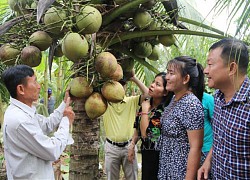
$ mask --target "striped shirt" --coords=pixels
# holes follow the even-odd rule
[[[215,98],[215,104],[213,124],[214,140],[213,149],[212,171],[215,179],[250,179],[250,81],[248,76],[244,81],[239,91],[235,93],[233,97],[227,104],[224,98],[224,94],[220,91],[216,91]]]

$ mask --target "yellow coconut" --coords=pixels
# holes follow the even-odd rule
[[[93,91],[93,87],[87,79],[86,77],[77,77],[73,79],[72,80],[69,85],[70,87],[70,94],[78,98],[81,98],[90,96],[90,95]]]
[[[115,81],[118,81],[122,79],[123,77],[123,71],[121,65],[117,64],[117,69],[116,70],[109,78]]]
[[[100,73],[100,74],[103,78],[107,78],[109,77],[116,71],[117,67],[117,60],[114,55],[109,52],[103,52],[99,54],[98,54],[96,58],[95,59],[95,67],[96,71]]]
[[[90,119],[94,119],[100,116],[105,113],[105,112],[107,108],[107,103],[106,99],[102,96],[102,94],[97,92],[93,92],[88,98],[85,103],[85,110],[87,115]]]
[[[113,80],[110,81],[106,81],[102,87],[101,90],[102,95],[104,96],[107,101],[115,103],[121,102],[124,98],[125,94],[125,91],[123,87],[119,82],[115,81],[111,81]]]

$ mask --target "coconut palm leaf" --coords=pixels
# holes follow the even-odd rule
[[[237,36],[240,32],[242,29],[242,35],[245,35],[248,30],[249,32],[250,20],[250,9],[249,2],[248,0],[248,4],[245,5],[242,16],[241,17],[238,22],[238,24],[239,24],[237,29],[235,33],[235,36]]]
[[[228,17],[229,21],[228,28],[231,24],[232,19],[236,17],[236,16],[240,18],[237,21],[238,24],[235,36],[239,34],[242,30],[242,32],[241,36],[243,37],[248,30],[250,25],[249,19],[250,15],[250,1],[248,0],[241,0],[237,1],[229,0],[218,0],[211,11],[214,10],[216,14],[216,15],[220,15],[225,9],[229,9],[231,12]],[[232,9],[229,8],[232,7]]]

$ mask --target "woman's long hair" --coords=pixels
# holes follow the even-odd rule
[[[168,66],[173,66],[178,70],[181,72],[182,77],[184,77],[187,75],[191,76],[190,77],[190,79],[188,83],[188,86],[197,98],[201,101],[202,101],[203,93],[205,88],[204,77],[203,69],[202,65],[196,62],[196,59],[194,59],[188,56],[181,56],[173,59],[168,62]]]

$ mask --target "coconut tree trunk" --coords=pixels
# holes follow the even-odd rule
[[[72,135],[74,140],[74,144],[70,148],[71,155],[70,160],[69,180],[91,180],[98,179],[98,168],[99,162],[98,158],[99,140],[99,119],[91,120],[88,118],[84,109],[85,99],[75,101],[74,109],[75,115],[76,113],[75,120],[73,126]]]

